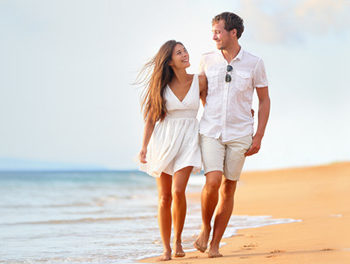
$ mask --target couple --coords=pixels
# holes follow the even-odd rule
[[[253,155],[259,151],[269,114],[270,102],[263,60],[241,49],[238,41],[244,29],[243,20],[234,13],[224,12],[214,17],[212,21],[213,39],[216,43],[218,51],[207,53],[202,56],[200,67],[200,75],[188,75],[185,69],[190,66],[188,52],[182,44],[173,40],[166,42],[151,61],[145,65],[143,71],[152,70],[148,80],[143,102],[142,102],[145,124],[142,148],[138,156],[145,172],[157,178],[157,183],[159,195],[158,220],[164,251],[161,260],[171,260],[170,242],[172,222],[174,226],[174,257],[186,256],[181,244],[181,237],[186,215],[186,203],[185,190],[191,172],[200,170],[203,162],[206,181],[201,194],[202,218],[202,229],[193,246],[202,252],[206,251],[211,231],[211,220],[216,209],[212,238],[208,252],[208,257],[220,257],[219,245],[233,210],[234,194],[246,156]],[[255,135],[253,135],[253,118],[251,110],[254,87],[259,99],[258,126]],[[204,112],[199,125],[196,118],[201,98],[204,108]]]

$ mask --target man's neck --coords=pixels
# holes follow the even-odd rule
[[[237,55],[240,51],[241,47],[237,42],[237,44],[222,50],[221,51],[222,54],[227,62],[230,63]]]

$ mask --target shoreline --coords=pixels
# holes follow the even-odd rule
[[[234,215],[269,216],[274,219],[293,219],[302,221],[285,224],[276,224],[255,228],[239,229],[236,235],[222,240],[223,245],[219,251],[225,256],[221,258],[209,259],[206,254],[196,251],[186,252],[185,258],[174,258],[166,263],[180,263],[184,264],[201,263],[228,263],[285,263],[289,264],[300,263],[350,263],[350,198],[350,162],[340,162],[326,165],[280,169],[268,171],[252,171],[243,173],[235,194]],[[138,260],[144,263],[165,263],[157,261],[157,257]],[[200,193],[188,195],[188,199],[200,202]]]

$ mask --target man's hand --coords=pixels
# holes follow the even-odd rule
[[[262,138],[256,135],[253,138],[252,143],[250,147],[245,154],[245,156],[250,156],[255,154],[259,152],[261,146],[261,142]]]
[[[254,117],[255,112],[252,108],[251,111],[252,117]]]

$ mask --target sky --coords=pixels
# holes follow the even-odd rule
[[[350,160],[350,92],[348,79],[350,71],[350,0],[290,0],[278,1],[266,0],[214,1],[156,0],[152,1],[102,0],[0,0],[0,170],[29,169],[137,169],[136,157],[141,147],[143,128],[143,122],[140,110],[140,87],[133,84],[140,69],[158,50],[165,41],[172,39],[180,40],[189,51],[191,66],[188,73],[197,73],[201,54],[215,49],[211,31],[211,18],[224,11],[235,12],[244,19],[245,30],[240,40],[242,48],[263,58],[268,76],[271,101],[271,113],[260,153],[247,159],[244,170],[254,170],[315,165]],[[254,109],[259,109],[256,96],[253,103]]]

